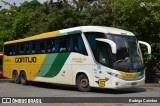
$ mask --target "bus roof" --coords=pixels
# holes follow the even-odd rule
[[[97,32],[108,33],[113,34],[124,35],[133,36],[135,35],[131,32],[124,30],[116,28],[111,27],[97,26],[78,26],[80,27],[76,27],[64,29],[50,32],[44,33],[29,37],[21,39],[10,41],[4,43],[4,44],[8,44],[22,42],[28,41],[41,39],[54,37],[59,36],[68,35],[72,33],[85,32]]]

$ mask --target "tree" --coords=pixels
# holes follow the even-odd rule
[[[150,2],[147,0],[131,0],[133,1],[125,0],[118,1],[116,0],[78,0],[80,1],[74,0],[71,3],[67,0],[58,0],[58,2],[53,2],[53,0],[47,1],[43,4],[40,3],[36,0],[31,1],[22,3],[19,7],[14,4],[12,4],[2,1],[11,7],[8,9],[0,9],[0,37],[2,42],[10,40],[22,38],[45,32],[62,29],[72,27],[87,25],[113,26],[116,27],[128,30],[134,33],[139,40],[143,40],[150,43],[152,47],[152,51],[151,60],[148,57],[144,59],[148,61],[146,62],[157,61],[160,57],[159,51],[160,49],[160,28],[159,30],[160,22],[160,6],[158,6],[159,0],[151,0]],[[1,48],[4,44],[0,44]]]
[[[152,48],[152,54],[150,59],[148,61],[148,57],[145,58],[146,61],[147,59],[147,63],[154,62],[152,61],[158,62],[160,58],[160,28],[159,30],[160,24],[160,14],[158,14],[160,11],[160,6],[158,5],[160,2],[159,0],[150,0],[152,1],[144,0],[134,0],[130,1],[126,0],[117,1],[115,0],[112,4],[112,10],[113,10],[112,14],[114,18],[113,25],[113,26],[128,30],[129,30],[135,33],[136,37],[138,37],[139,40],[143,40],[151,44]]]
[[[144,53],[144,61],[147,67],[146,76],[146,82],[151,82],[150,78],[152,78],[152,80],[155,76],[154,75],[155,72],[152,71],[152,67],[154,67],[158,62],[160,65],[160,28],[159,30],[160,24],[160,1],[158,0],[149,0],[151,1],[145,0],[126,0],[116,1],[116,0],[112,2],[112,14],[114,19],[113,22],[113,26],[128,30],[133,31],[136,36],[139,40],[143,40],[147,42],[151,45],[152,49],[152,55],[148,56],[147,53]]]

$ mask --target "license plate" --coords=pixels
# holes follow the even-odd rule
[[[134,82],[130,85],[133,86],[137,85],[137,82]]]

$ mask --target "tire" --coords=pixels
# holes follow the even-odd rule
[[[13,73],[12,77],[14,81],[14,83],[19,84],[20,82],[19,76],[17,71],[13,72]]]
[[[20,82],[22,85],[26,85],[27,83],[27,77],[25,72],[21,72],[20,77]]]
[[[87,92],[91,90],[91,88],[89,84],[89,81],[86,75],[82,74],[81,74],[77,77],[76,82],[76,84],[79,91],[83,92]]]

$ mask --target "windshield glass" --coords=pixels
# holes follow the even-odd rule
[[[120,35],[114,34],[108,34],[97,32],[85,32],[85,35],[87,39],[93,54],[95,59],[98,63],[102,64],[108,67],[116,69],[116,70],[129,72],[140,71],[144,68],[142,58],[140,47],[139,47],[136,39],[135,36]],[[108,43],[95,40],[98,38],[105,39],[113,40],[112,41],[116,43],[117,48],[117,52],[116,54],[112,54],[110,45]]]
[[[117,52],[115,56],[114,57],[114,68],[118,69],[116,70],[129,71],[137,71],[137,70],[142,68],[144,67],[143,64],[141,52],[139,47],[138,46],[136,39],[134,36],[130,36],[120,35],[107,34],[107,38],[115,42],[117,47]]]

